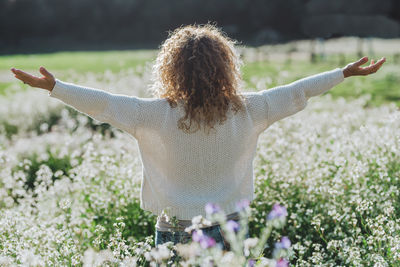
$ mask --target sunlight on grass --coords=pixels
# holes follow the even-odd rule
[[[7,70],[13,67],[30,70],[37,70],[40,66],[44,66],[50,70],[67,70],[72,69],[76,71],[89,72],[102,72],[107,69],[117,72],[124,68],[135,67],[143,64],[155,58],[155,50],[136,50],[134,51],[118,51],[96,52],[64,52],[44,54],[19,55],[5,56],[0,56],[0,70]]]

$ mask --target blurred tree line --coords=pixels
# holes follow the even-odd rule
[[[344,35],[355,35],[385,37],[400,37],[400,1],[396,0],[229,0],[70,0],[0,0],[0,52],[25,51],[47,46],[63,49],[72,44],[78,47],[87,44],[91,47],[122,45],[133,47],[156,48],[168,35],[167,31],[186,24],[214,22],[230,36],[241,41],[248,45],[259,45],[267,43],[285,42],[291,40],[318,37],[328,38]]]

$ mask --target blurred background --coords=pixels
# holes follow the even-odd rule
[[[396,38],[400,36],[400,1],[396,0],[220,0],[98,0],[0,0],[0,53],[5,54],[73,50],[155,48],[168,36],[168,31],[185,24],[215,22],[230,36],[249,46],[258,46],[266,44],[287,42],[293,40],[316,38],[331,38],[345,36]]]

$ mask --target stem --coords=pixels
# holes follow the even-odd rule
[[[258,243],[257,244],[255,248],[251,251],[251,255],[256,255],[254,256],[259,257],[262,252],[263,252],[264,246],[267,240],[271,233],[272,229],[272,225],[269,223],[268,222],[267,227],[264,228]]]

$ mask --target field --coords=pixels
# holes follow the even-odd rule
[[[8,69],[15,67],[38,74],[38,67],[44,66],[61,80],[140,97],[152,97],[147,89],[151,81],[151,66],[158,51],[110,51],[106,52],[67,52],[48,54],[0,56],[0,266],[92,266],[96,260],[106,266],[148,265],[157,258],[163,260],[162,251],[151,250],[154,245],[154,229],[156,217],[140,209],[139,204],[141,165],[136,141],[126,133],[107,124],[103,124],[49,97],[46,90],[28,87],[15,79]],[[368,77],[350,77],[324,95],[311,98],[305,111],[275,123],[260,135],[254,165],[256,198],[251,204],[248,220],[251,237],[260,237],[270,223],[266,218],[275,202],[287,208],[286,224],[271,231],[264,254],[257,267],[275,263],[266,259],[273,258],[274,244],[283,236],[289,237],[291,244],[285,255],[293,266],[400,266],[400,81],[399,42],[374,40],[374,49],[363,53],[376,59],[386,55],[387,61],[379,72]],[[307,42],[255,48],[240,48],[245,62],[243,69],[244,91],[261,90],[288,83],[303,77],[336,68],[358,59],[355,39],[326,42],[324,55],[317,49],[315,62],[311,62]],[[210,250],[216,262],[223,262],[230,266],[248,266],[244,256],[231,253],[221,255],[216,251]],[[208,260],[205,248],[200,260]]]

